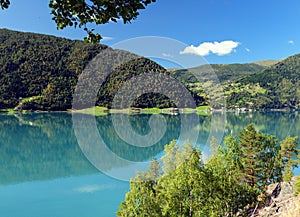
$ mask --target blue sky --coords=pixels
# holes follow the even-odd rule
[[[175,0],[157,0],[157,2],[147,7],[146,10],[142,11],[138,19],[129,24],[117,23],[112,23],[96,27],[97,31],[107,38],[102,43],[109,45],[131,38],[143,36],[154,36],[167,37],[178,40],[192,47],[187,48],[181,55],[194,56],[202,56],[210,63],[238,63],[251,62],[268,59],[281,59],[300,52],[300,1],[296,0],[253,0],[249,1],[233,0],[187,0],[183,1]],[[0,11],[0,28],[6,28],[16,30],[48,34],[74,39],[82,39],[85,35],[85,31],[78,29],[68,28],[64,30],[56,30],[55,23],[51,20],[50,11],[48,4],[49,0],[11,0],[11,5],[9,9],[4,11]]]

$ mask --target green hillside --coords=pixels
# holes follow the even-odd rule
[[[279,62],[283,60],[260,60],[262,61],[253,62],[253,64],[256,64],[261,66],[268,67],[274,65]]]
[[[251,75],[262,70],[266,68],[265,66],[260,65],[253,63],[247,63],[245,64],[210,64],[211,68],[218,78],[221,83],[223,83],[229,80],[235,80],[244,76]],[[169,70],[172,75],[173,76],[184,83],[195,83],[199,82],[197,80],[192,74],[189,70],[174,69],[170,69],[172,70]],[[203,72],[208,69],[206,65],[203,65],[192,69],[190,70],[194,72]]]
[[[188,70],[174,69],[169,71],[171,74],[186,85],[194,92],[206,98],[208,93],[205,92],[203,87],[209,86],[213,87],[216,80],[210,80],[209,74],[213,72],[215,73],[222,85],[227,103],[226,104],[226,108],[267,109],[298,109],[300,106],[300,53],[280,61],[274,60],[261,61],[247,64],[211,64],[211,70],[206,66],[202,66]],[[190,71],[198,73],[198,71],[203,78],[207,77],[206,81],[198,81]],[[207,71],[205,75],[205,70]]]
[[[153,80],[153,82],[160,82],[164,80],[163,75],[169,74],[165,69],[154,62],[148,59],[137,56],[124,51],[113,50],[105,45],[91,45],[81,41],[72,40],[45,35],[13,31],[0,28],[0,109],[11,108],[16,107],[27,110],[66,110],[72,108],[73,95],[79,76],[91,60],[100,55],[106,55],[104,51],[109,50],[115,54],[111,57],[107,58],[107,62],[100,63],[106,65],[116,62],[124,55],[128,57],[133,56],[132,60],[125,63],[114,68],[113,72],[107,77],[102,77],[105,73],[98,73],[96,80],[102,83],[96,102],[100,106],[111,107],[111,103],[118,89],[127,81],[134,76],[146,73],[157,73],[161,76]],[[178,94],[175,90],[173,95],[169,96],[169,98],[159,94],[145,94],[141,96],[130,106],[141,107],[166,107],[175,106],[173,101],[168,98],[178,99]],[[194,94],[196,99],[199,104],[203,104],[204,99]],[[96,85],[94,76],[86,80],[95,86]],[[88,107],[92,105],[83,102],[82,107]],[[137,88],[143,89],[143,84],[139,84]],[[167,83],[161,83],[162,86],[167,86]],[[183,102],[183,106],[188,106]]]
[[[300,54],[298,54],[293,56],[289,57],[282,61],[274,65],[269,67],[262,71],[254,74],[250,76],[240,79],[238,83],[242,86],[250,85],[251,86],[259,86],[265,90],[261,97],[267,100],[260,106],[267,108],[293,108],[298,109],[300,105]]]
[[[240,94],[244,87],[239,87],[242,86],[238,84],[239,79],[252,75],[265,69],[267,67],[252,63],[247,63],[245,64],[220,64],[204,65],[194,68],[186,70],[184,69],[170,69],[170,74],[177,79],[187,86],[191,91],[207,100],[206,103],[210,105],[212,101],[213,102],[222,102],[220,103],[216,103],[220,106],[212,106],[219,109],[226,105],[222,101],[224,95],[227,101],[226,106],[227,108],[244,107],[248,107],[249,98],[255,98],[257,95],[249,95],[248,92],[245,95],[244,93]],[[260,92],[262,91],[260,87],[255,86],[253,93]],[[222,84],[218,88],[218,83]],[[196,79],[195,75],[200,79]]]
[[[293,56],[281,61],[260,61],[255,63],[237,64],[220,64],[204,65],[187,70],[181,69],[167,69],[150,60],[125,51],[114,50],[105,45],[91,45],[81,41],[73,40],[38,34],[18,32],[0,28],[0,109],[12,108],[16,107],[27,110],[66,110],[72,108],[73,96],[79,78],[83,70],[92,76],[88,76],[84,79],[86,87],[100,86],[96,99],[96,105],[104,107],[111,108],[121,86],[125,92],[124,97],[117,98],[117,108],[138,107],[143,108],[164,107],[193,107],[188,98],[182,95],[182,87],[187,87],[188,91],[194,98],[197,106],[202,105],[209,105],[215,108],[223,107],[222,101],[224,92],[227,103],[226,108],[273,109],[287,108],[298,109],[300,105],[300,54]],[[76,105],[78,109],[91,107],[95,105],[88,95],[86,88],[77,96],[81,105]],[[146,84],[143,79],[138,81],[132,86],[126,87],[126,83],[134,77],[142,77],[151,79]],[[175,78],[181,82],[172,85],[165,77]],[[87,67],[91,59],[93,64],[101,67],[96,69]],[[168,90],[168,96],[161,94],[160,86]],[[115,64],[107,77],[105,73],[111,64]],[[222,90],[214,88],[219,80],[222,85]],[[129,105],[126,96],[135,99]],[[116,64],[125,58],[129,61],[122,64]],[[138,94],[152,88],[153,92]],[[202,80],[197,80],[193,73],[197,74]],[[216,102],[216,105],[210,105],[210,100]],[[146,76],[148,72],[156,75]],[[215,74],[218,80],[212,79]]]
[[[53,105],[53,109],[66,109],[71,107],[71,89],[76,83],[77,78],[88,62],[99,53],[100,50],[108,47],[104,45],[88,45],[87,43],[45,35],[29,33],[18,32],[4,29],[0,29],[0,108],[8,108],[15,107],[18,103],[18,98],[35,97],[40,97],[45,106],[50,99],[46,98],[47,93],[52,92],[51,101],[56,101],[57,105]]]

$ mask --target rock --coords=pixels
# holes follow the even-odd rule
[[[275,184],[268,186],[267,192],[268,196],[266,198],[265,202],[265,206],[264,206],[252,211],[251,215],[247,215],[253,217],[300,217],[300,197],[295,197],[294,194],[294,185],[293,181],[291,182],[283,182]]]

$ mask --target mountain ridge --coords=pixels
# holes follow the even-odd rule
[[[165,69],[157,63],[143,57],[139,57],[117,68],[103,83],[97,97],[96,104],[102,106],[110,108],[112,100],[120,87],[135,75],[141,75],[146,72],[156,72],[162,76],[167,75],[179,80],[188,90],[195,99],[196,105],[210,105],[209,99],[223,98],[218,91],[205,92],[205,87],[209,86],[212,91],[217,82],[221,83],[227,104],[225,108],[268,109],[300,109],[300,53],[282,60],[265,60],[252,63],[217,64],[205,65],[189,69]],[[105,45],[91,45],[84,42],[40,34],[19,32],[0,28],[0,109],[11,108],[19,105],[21,109],[38,110],[66,110],[72,108],[73,95],[79,76],[90,61],[105,49],[112,49]],[[176,106],[171,99],[158,93],[151,93],[140,96],[133,102],[132,107],[149,108],[156,107],[163,108]],[[208,77],[202,83],[197,80],[192,71]],[[175,99],[180,96],[178,89],[173,87],[173,92],[170,97]],[[161,78],[158,82],[167,87],[169,85]],[[217,79],[211,81],[210,73],[215,74]],[[139,90],[143,90],[142,84],[137,84]],[[189,106],[186,101],[181,106]]]
[[[96,99],[96,104],[110,108],[112,101],[118,90],[125,82],[135,76],[144,74],[147,72],[156,72],[160,77],[160,81],[153,80],[153,82],[159,82],[163,85],[167,86],[163,79],[163,75],[169,74],[164,68],[151,60],[120,50],[114,50],[105,45],[92,45],[82,41],[73,40],[40,34],[29,33],[0,29],[0,36],[0,109],[12,108],[16,107],[21,110],[31,110],[64,111],[72,108],[73,95],[80,75],[89,63],[101,54],[105,55],[109,52],[103,52],[108,49],[115,54],[110,57],[104,56],[101,63],[108,65],[112,63],[121,62],[117,59],[124,57],[124,52],[133,57],[126,62],[117,67],[115,66],[113,70],[108,77],[101,78],[103,82]],[[141,96],[135,95],[140,98],[133,102],[132,106],[145,108],[152,107],[175,107],[174,101],[159,93],[149,93]],[[203,100],[201,97],[191,93],[200,105]],[[178,98],[176,91],[169,97],[174,98]],[[135,85],[139,90],[143,89],[142,84]],[[90,106],[91,101],[79,107]],[[82,98],[82,102],[86,101],[86,96],[78,96]],[[94,78],[88,78],[91,83]],[[188,104],[183,101],[183,106]]]

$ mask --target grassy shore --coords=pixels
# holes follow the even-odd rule
[[[169,108],[145,108],[141,109],[139,108],[117,109],[109,109],[105,107],[95,106],[97,107],[93,107],[79,110],[69,110],[66,112],[75,113],[85,114],[89,115],[100,116],[111,114],[175,114],[177,113],[172,113]],[[210,107],[208,106],[199,106],[201,107],[193,108],[183,108],[177,109],[178,113],[189,114],[195,113],[199,115],[209,115]],[[13,114],[15,113],[14,109],[1,109],[0,112],[6,113],[9,114]],[[19,111],[16,113],[26,113],[35,112],[37,111],[32,111],[22,110],[24,111]],[[61,112],[65,112],[67,111],[63,111]]]
[[[0,113],[5,113],[11,115],[15,113],[14,109],[10,109],[12,108],[8,109],[0,109]]]
[[[80,110],[70,110],[70,112],[74,112],[76,113],[92,115],[99,116],[110,114],[114,114],[118,113],[125,114],[169,114],[169,108],[159,109],[161,108],[147,108],[139,109],[135,108],[121,109],[109,109],[105,107],[101,107],[97,106],[96,107],[88,108]],[[201,115],[208,115],[210,110],[210,106],[200,106],[195,109],[191,108],[183,108],[178,110],[179,113],[189,114],[194,113]]]

